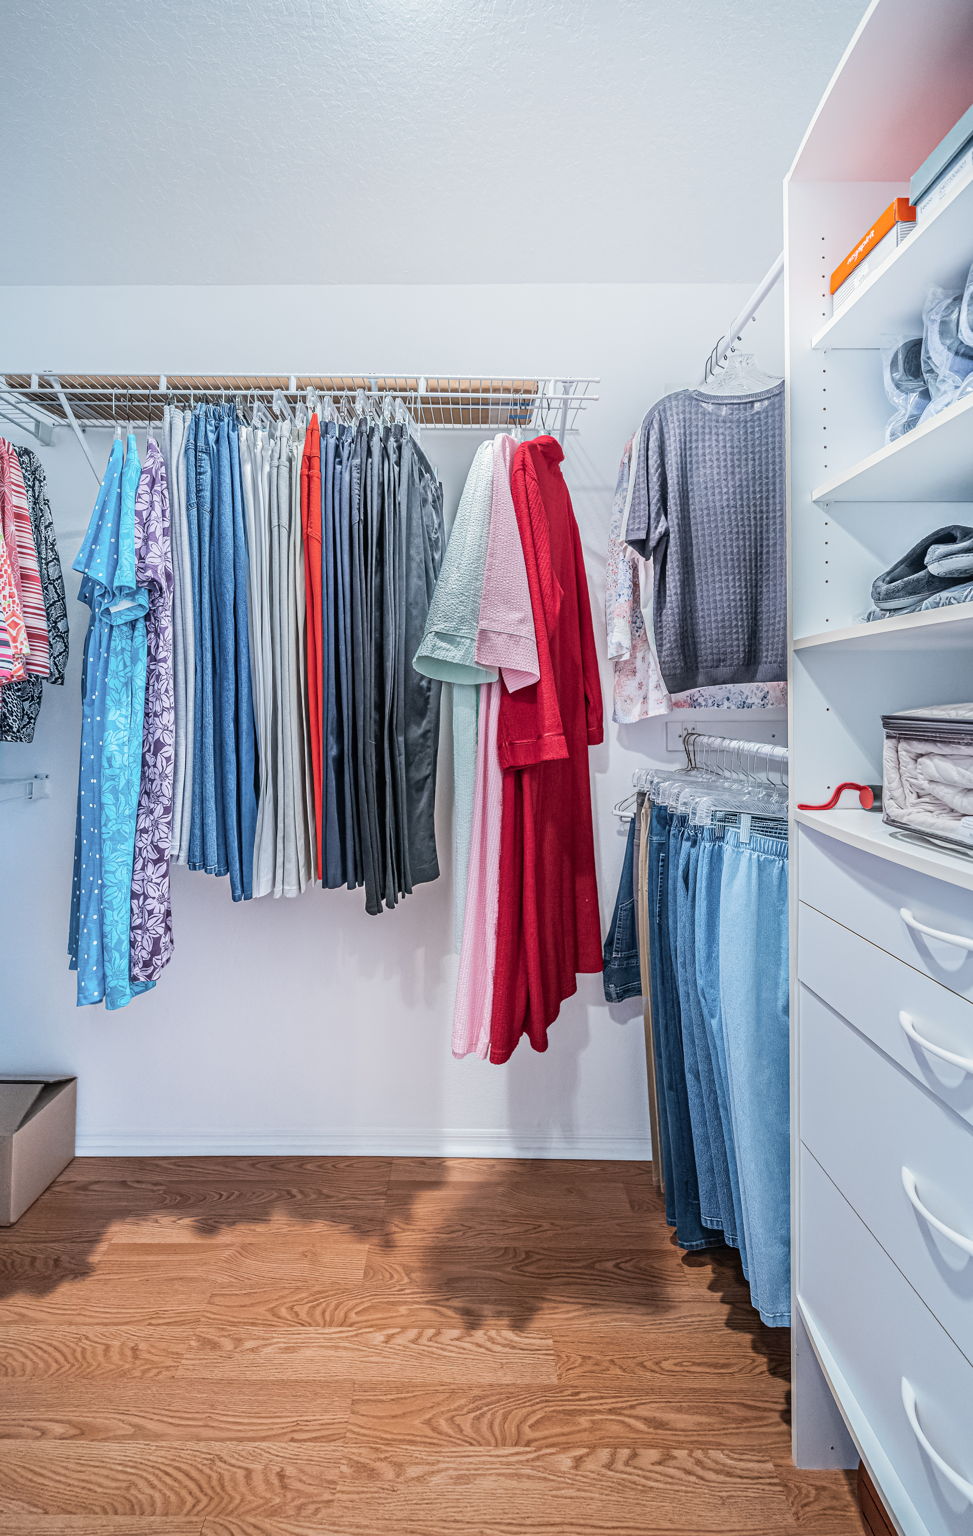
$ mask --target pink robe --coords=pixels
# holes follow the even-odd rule
[[[474,807],[467,884],[466,908],[454,1012],[452,1050],[457,1058],[473,1053],[484,1059],[489,1054],[496,944],[503,781],[497,746],[501,692],[503,685],[511,692],[538,681],[537,650],[526,566],[510,489],[510,469],[516,445],[512,437],[500,435],[495,440],[491,521],[475,655],[478,664],[500,670],[503,680],[481,685],[480,694]]]

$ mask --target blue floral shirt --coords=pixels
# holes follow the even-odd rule
[[[136,813],[140,779],[145,683],[147,594],[136,585],[134,511],[140,467],[134,435],[130,433],[125,453],[119,440],[114,443],[89,526],[73,568],[82,575],[79,597],[91,610],[83,664],[81,753],[69,944],[70,965],[77,973],[77,1004],[105,1003],[109,1009],[123,1006],[146,985],[130,982],[130,916]]]

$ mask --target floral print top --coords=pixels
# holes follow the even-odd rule
[[[173,954],[170,892],[170,856],[173,804],[175,719],[174,714],[173,571],[170,535],[170,512],[165,464],[157,442],[148,440],[135,503],[136,571],[138,585],[149,593],[146,626],[147,656],[140,784],[137,811],[131,899],[131,977],[136,982],[156,981]]]
[[[606,620],[608,656],[614,664],[613,718],[616,723],[625,724],[683,709],[734,710],[782,708],[786,703],[786,682],[741,683],[697,688],[672,695],[666,690],[656,654],[652,622],[652,561],[640,558],[622,539],[628,502],[634,439],[627,444],[620,464],[612,506],[606,574]]]

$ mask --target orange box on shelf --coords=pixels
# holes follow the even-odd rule
[[[906,197],[897,197],[892,201],[853,249],[833,271],[830,281],[830,291],[832,295],[884,237],[899,223],[913,223],[916,218],[916,210]]]

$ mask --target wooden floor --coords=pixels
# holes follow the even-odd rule
[[[0,1530],[7,1536],[529,1536],[654,1536],[658,1533],[841,1536],[861,1532],[849,1476],[795,1472],[789,1464],[787,1335],[756,1320],[733,1255],[684,1257],[673,1247],[644,1164],[378,1159],[79,1159],[12,1231],[0,1232]]]

